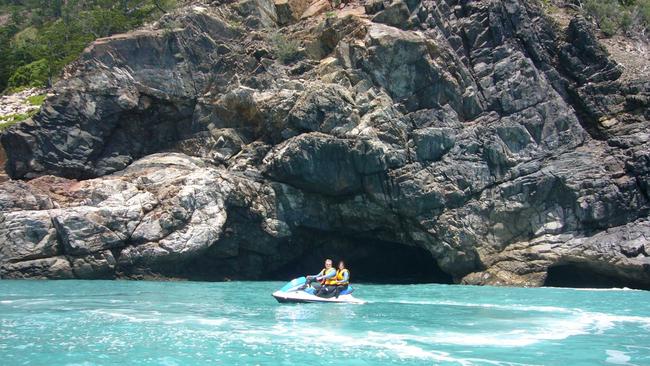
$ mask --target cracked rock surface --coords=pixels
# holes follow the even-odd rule
[[[349,252],[359,246],[359,261],[381,255],[372,251],[372,242],[424,249],[429,262],[457,283],[538,286],[546,283],[550,268],[569,265],[635,287],[650,288],[650,147],[650,80],[620,80],[621,70],[600,45],[586,20],[575,17],[564,30],[552,23],[533,2],[522,0],[459,1],[371,1],[326,14],[317,2],[245,0],[228,4],[198,3],[180,9],[145,29],[96,41],[68,70],[36,117],[5,131],[0,139],[7,154],[7,173],[14,179],[0,185],[0,275],[4,278],[144,278],[152,276],[221,280],[226,278],[259,279],[271,276],[316,249],[335,245]],[[294,53],[290,59],[278,56],[289,49]]]

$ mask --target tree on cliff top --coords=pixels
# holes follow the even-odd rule
[[[177,0],[120,0],[116,1],[100,0],[0,0],[0,15],[11,15],[5,25],[0,24],[0,91],[8,88],[12,90],[30,86],[46,86],[56,78],[65,65],[75,59],[88,44],[96,39],[127,31],[138,27],[148,20],[156,19],[163,13],[176,6]],[[43,65],[47,66],[43,77]]]

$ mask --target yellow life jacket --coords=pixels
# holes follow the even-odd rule
[[[345,285],[349,284],[349,271],[346,269],[342,269],[344,270],[337,270],[337,273],[335,277],[338,285]],[[348,275],[348,280],[346,281],[344,281],[344,273],[347,273]]]
[[[322,285],[335,285],[336,283],[336,276],[333,276],[333,277],[326,279],[322,281],[321,282]],[[329,270],[325,268],[321,271],[322,275],[323,276],[324,276],[329,272],[333,271],[334,269],[335,268],[330,268]]]

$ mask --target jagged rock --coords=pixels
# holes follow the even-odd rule
[[[562,49],[560,56],[562,67],[581,84],[592,82],[598,82],[616,80],[621,76],[622,72],[621,67],[612,60],[609,59],[606,49],[602,45],[598,43],[590,24],[583,17],[577,17],[572,19],[567,29],[567,41],[569,44]]]
[[[276,25],[278,18],[275,5],[272,0],[242,0],[234,4],[235,9],[243,16],[247,19],[245,22],[248,26],[256,28],[261,27],[270,27]]]
[[[15,211],[2,213],[0,228],[0,242],[5,243],[5,245],[0,246],[0,262],[12,262],[21,261],[38,258],[49,257],[62,254],[57,237],[57,232],[54,227],[50,214],[46,211]]]
[[[3,183],[0,187],[0,210],[4,213],[19,210],[40,210],[54,208],[53,202],[49,196],[28,184],[20,182],[16,182],[12,183]],[[16,200],[16,197],[20,197],[20,200]]]
[[[415,130],[413,133],[413,143],[415,147],[417,159],[424,161],[435,161],[440,160],[441,157],[454,146],[455,140],[453,131],[449,129],[433,128],[424,128],[426,129]]]
[[[0,275],[4,278],[10,278],[19,279],[23,278],[38,279],[68,279],[75,278],[69,261],[64,257],[58,256],[60,257],[52,257],[5,264],[0,270]]]
[[[406,29],[410,28],[409,19],[411,15],[409,8],[406,3],[400,0],[395,0],[385,7],[384,10],[378,11],[376,15],[372,19],[374,22],[386,24],[397,28]],[[371,11],[375,11],[379,7],[375,5],[370,5]]]
[[[6,154],[3,147],[0,144],[0,166],[4,167],[5,165],[6,167],[7,159]],[[9,178],[4,169],[0,169],[0,183],[2,183],[8,180]]]
[[[269,154],[265,163],[268,168],[268,174],[279,181],[310,191],[331,195],[343,195],[361,192],[363,176],[384,171],[386,167],[382,150],[365,141],[352,142],[333,138],[323,135],[303,134],[286,142],[278,147],[276,152]]]
[[[332,9],[329,0],[315,0],[305,9],[300,18],[305,19],[324,13]]]
[[[384,1],[382,0],[370,0],[365,2],[364,6],[365,10],[365,13],[369,15],[374,14],[384,9],[385,8]]]
[[[57,231],[66,254],[75,255],[87,254],[110,248],[123,246],[141,216],[141,207],[121,207],[115,208],[111,207],[91,209],[87,208],[65,210],[58,212],[52,212],[53,216],[52,220]]]
[[[72,270],[76,278],[85,279],[92,279],[113,278],[115,274],[115,268],[116,262],[111,252],[107,250],[102,252],[96,252],[87,256],[74,258],[71,262],[72,266]]]
[[[305,11],[311,4],[311,0],[275,0],[275,5],[278,18],[278,25],[286,25],[294,22],[299,20]]]
[[[444,68],[440,65],[457,62],[448,50],[417,33],[405,31],[383,25],[374,25],[369,29],[365,42],[365,48],[354,53],[351,58],[353,65],[358,65],[372,77],[374,82],[387,90],[393,100],[404,104],[410,110],[426,109],[449,104],[460,114],[470,119],[482,111],[481,102],[475,90],[471,76],[461,68]]]
[[[358,114],[354,110],[354,102],[352,97],[346,88],[336,84],[319,84],[307,88],[303,94],[296,102],[286,118],[290,126],[301,132],[321,131],[337,135],[341,135],[357,126],[359,118]]]
[[[95,42],[73,65],[35,118],[6,130],[1,139],[8,157],[7,169],[13,180],[0,185],[0,276],[14,278],[140,278],[163,276],[217,280],[268,278],[318,256],[348,254],[348,261],[380,272],[381,257],[394,252],[394,266],[404,268],[422,263],[439,273],[439,280],[461,283],[539,286],[552,281],[557,268],[613,278],[621,285],[650,288],[648,223],[650,174],[649,134],[650,81],[619,79],[618,66],[608,58],[584,20],[575,18],[566,29],[556,29],[532,2],[518,0],[367,2],[367,15],[350,12],[345,16],[311,17],[330,8],[328,2],[312,2],[309,19],[288,21],[285,3],[250,0],[206,7],[189,6],[165,16],[154,26]],[[300,54],[300,61],[285,65],[272,58],[279,48]],[[286,24],[279,32],[289,41],[284,44],[268,34],[278,23]]]

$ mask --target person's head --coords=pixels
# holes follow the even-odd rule
[[[332,266],[332,260],[330,259],[326,259],[325,262],[325,267],[327,268],[331,268]]]
[[[339,260],[338,268],[341,270],[345,269],[345,264],[343,260],[341,260],[340,262]]]

